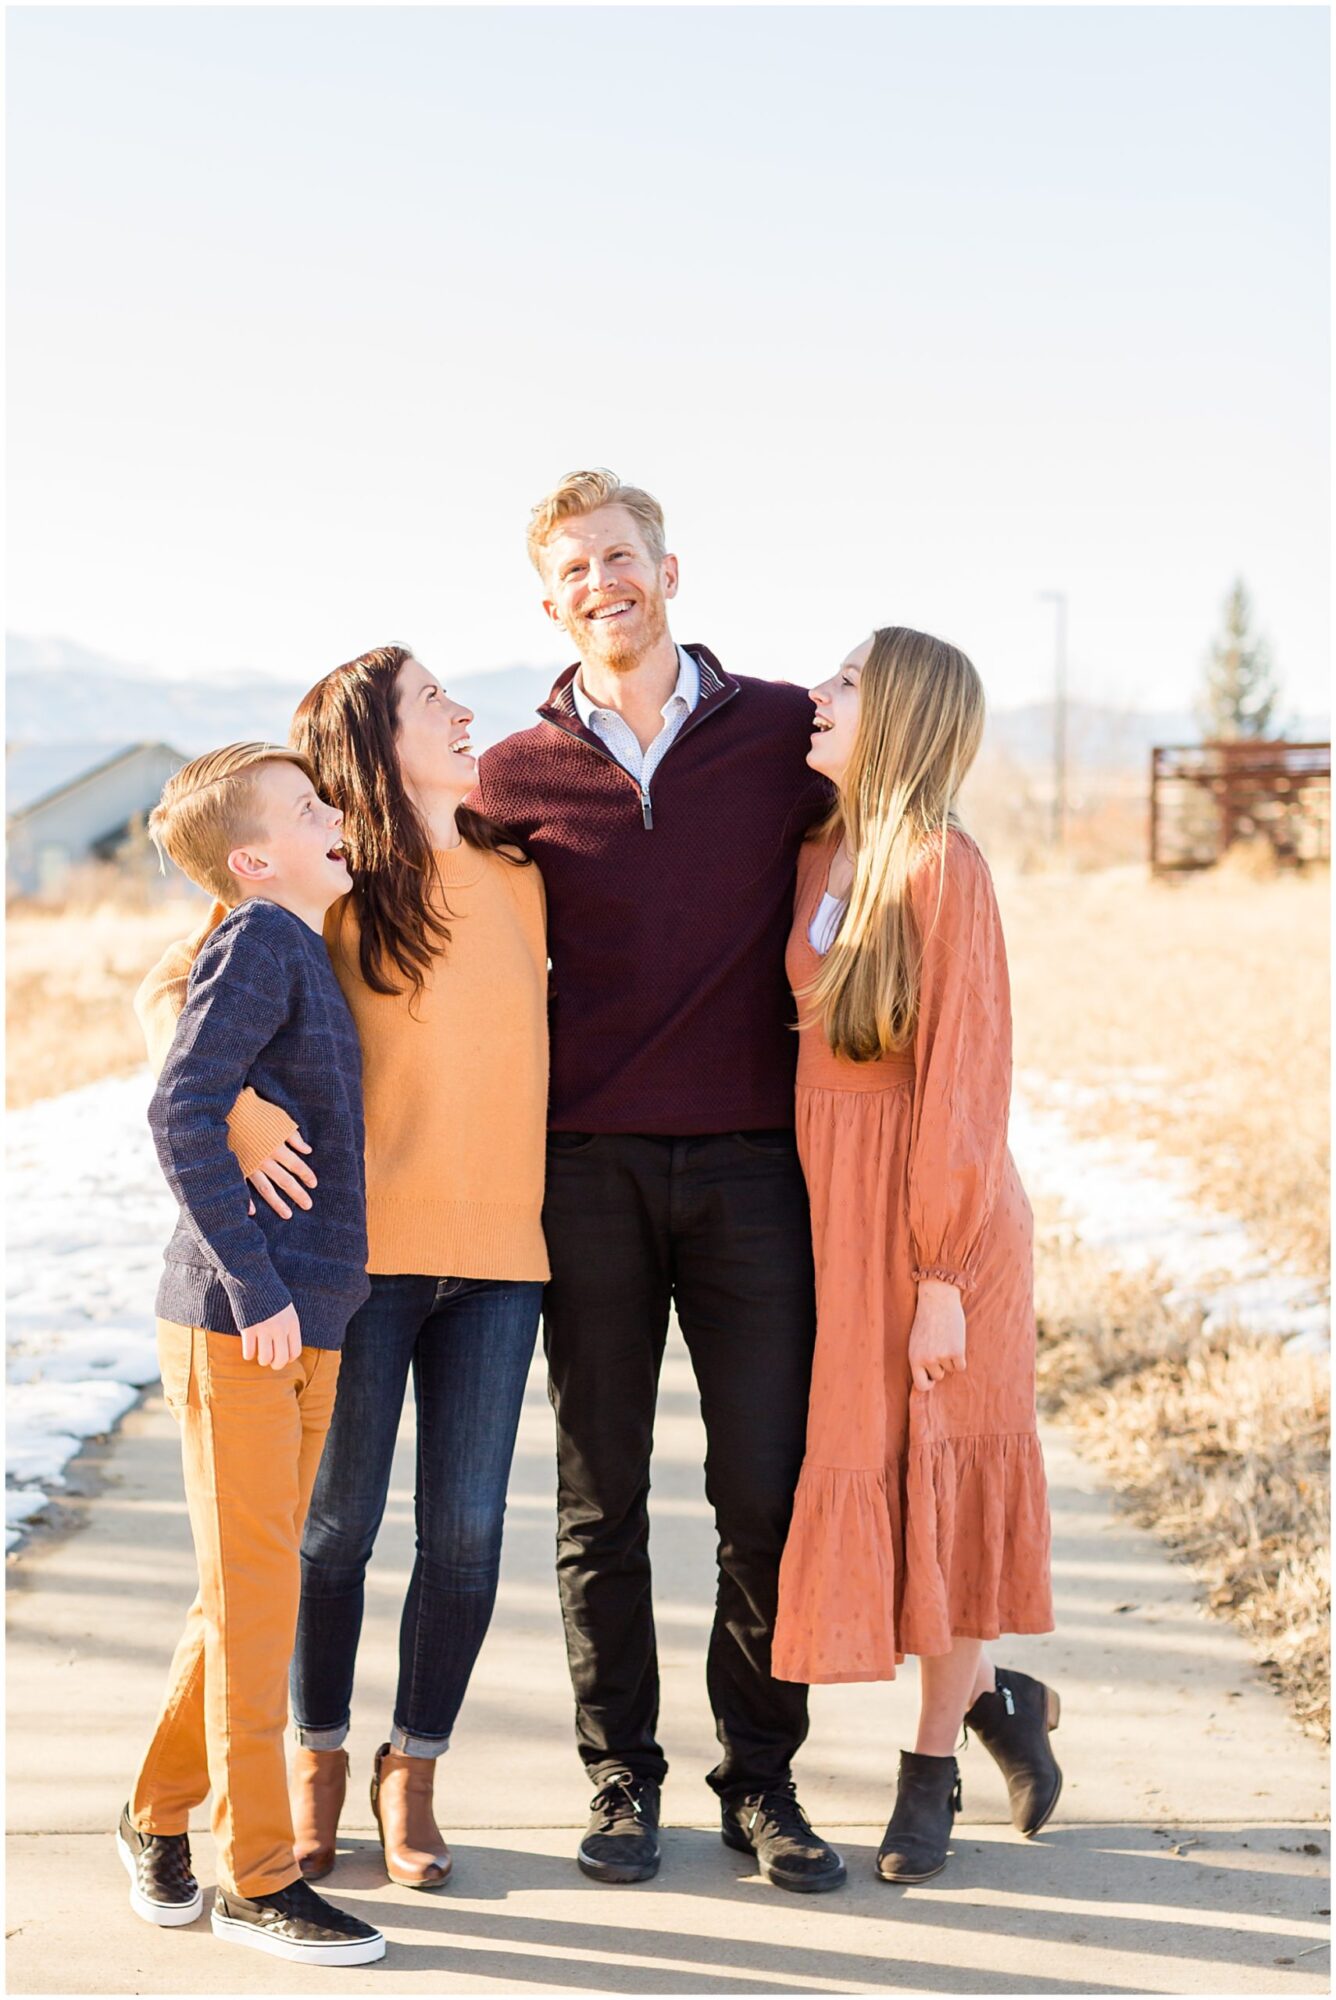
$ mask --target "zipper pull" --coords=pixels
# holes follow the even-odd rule
[[[999,1691],[1002,1695],[1006,1712],[1010,1716],[1014,1716],[1016,1710],[1012,1690],[1004,1683],[1000,1686]]]
[[[645,830],[653,830],[653,817],[651,800],[647,790],[642,789],[641,794],[642,817]]]

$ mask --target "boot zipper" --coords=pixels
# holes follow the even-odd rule
[[[1001,1684],[998,1690],[1002,1695],[1006,1711],[1009,1716],[1014,1716],[1016,1711],[1012,1692],[1006,1684]]]

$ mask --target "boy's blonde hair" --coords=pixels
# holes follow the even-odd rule
[[[281,761],[297,765],[315,787],[315,773],[307,758],[291,748],[263,742],[241,742],[206,754],[185,765],[166,782],[160,801],[148,817],[147,829],[159,852],[168,856],[185,875],[220,901],[234,905],[240,898],[240,886],[226,865],[229,852],[265,831],[258,773],[265,764]]]
[[[660,562],[666,553],[665,525],[662,507],[652,495],[640,488],[622,484],[617,475],[604,467],[570,472],[531,509],[527,537],[527,549],[534,567],[543,575],[543,555],[547,544],[562,521],[588,514],[608,505],[622,505],[634,517],[652,559]]]

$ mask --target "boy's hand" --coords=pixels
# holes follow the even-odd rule
[[[279,1145],[271,1156],[260,1164],[250,1176],[250,1183],[265,1202],[283,1219],[290,1219],[292,1210],[284,1199],[284,1194],[301,1209],[309,1210],[313,1205],[305,1188],[317,1186],[317,1178],[313,1170],[300,1155],[311,1153],[311,1148],[298,1131],[288,1143]],[[256,1213],[253,1200],[249,1206],[249,1213]]]
[[[914,1389],[927,1390],[948,1373],[966,1371],[966,1323],[959,1290],[948,1282],[926,1279],[919,1282],[917,1304],[909,1342],[908,1356]]]
[[[259,1365],[280,1369],[299,1357],[302,1343],[299,1319],[295,1307],[291,1303],[278,1313],[263,1321],[241,1330],[241,1347],[243,1360],[256,1360]]]

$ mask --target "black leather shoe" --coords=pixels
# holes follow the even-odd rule
[[[635,1777],[630,1771],[619,1771],[605,1780],[591,1800],[591,1819],[576,1856],[581,1871],[595,1880],[611,1883],[633,1883],[651,1879],[658,1871],[661,1857],[659,1839],[660,1786],[653,1779]]]
[[[116,1838],[118,1852],[131,1881],[129,1898],[132,1909],[144,1920],[164,1928],[189,1924],[203,1913],[202,1891],[192,1871],[188,1835],[149,1835],[139,1832],[131,1823],[128,1803],[122,1814]]]
[[[999,1667],[996,1671],[996,1690],[979,1697],[963,1719],[996,1761],[1007,1782],[1013,1826],[1028,1838],[1037,1833],[1049,1819],[1062,1792],[1063,1776],[1054,1755],[1049,1738],[1058,1725],[1061,1703],[1056,1691],[1026,1674]]]
[[[721,1836],[728,1848],[755,1854],[763,1876],[773,1884],[798,1893],[815,1893],[839,1887],[846,1879],[846,1867],[841,1855],[814,1831],[797,1799],[793,1783],[764,1790],[736,1801],[722,1803]]]
[[[955,1815],[962,1803],[958,1764],[954,1756],[941,1757],[901,1752],[896,1803],[877,1857],[877,1872],[882,1879],[895,1883],[916,1883],[930,1878],[944,1869]]]
[[[217,1889],[210,1919],[214,1934],[227,1941],[245,1945],[278,1957],[310,1964],[353,1965],[377,1961],[385,1955],[385,1939],[377,1929],[328,1903],[304,1879],[300,1877],[276,1893],[250,1898]]]

